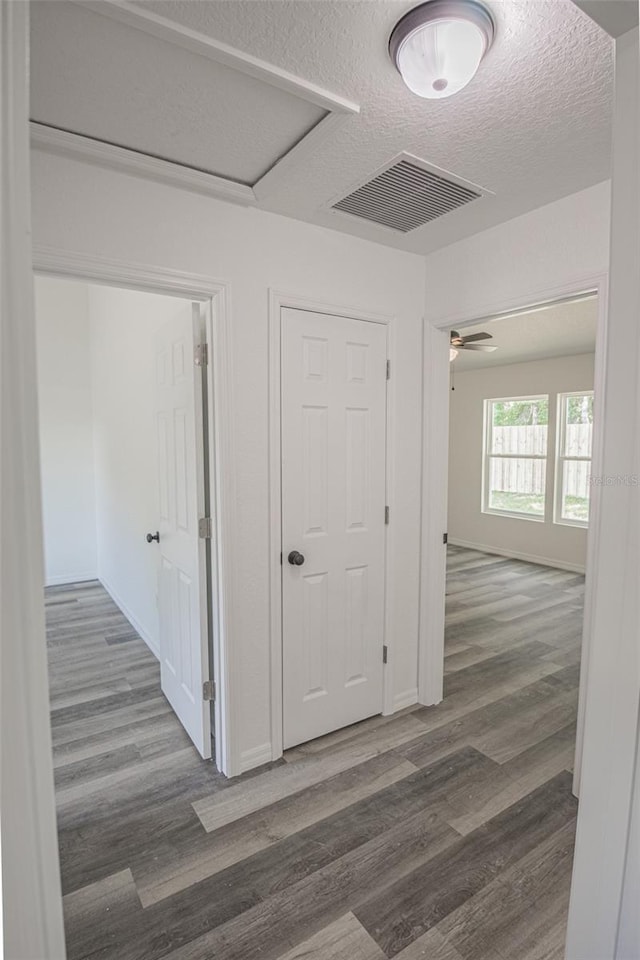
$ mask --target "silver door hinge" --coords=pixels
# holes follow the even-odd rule
[[[386,379],[390,381],[391,371],[391,363],[390,359],[387,359],[386,364]]]
[[[383,645],[383,664],[386,664],[388,661],[388,647],[387,645]]]
[[[203,682],[203,701],[215,701],[215,695],[216,691],[215,686],[215,682],[211,680],[208,680]]]
[[[385,506],[385,525],[388,525],[390,522],[390,510],[389,505]]]
[[[208,343],[200,343],[195,346],[194,351],[194,364],[197,366],[204,366],[208,365]]]
[[[198,524],[198,536],[202,539],[211,539],[213,534],[212,517],[204,517],[199,519]]]

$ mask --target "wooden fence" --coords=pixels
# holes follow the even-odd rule
[[[545,491],[546,460],[524,459],[528,455],[547,456],[547,426],[502,426],[493,428],[493,454],[521,455],[523,459],[491,459],[490,489],[497,491],[541,494]],[[565,464],[564,475],[564,491],[566,495],[584,498],[588,496],[588,478],[591,467],[590,461],[570,461]],[[569,424],[566,429],[565,456],[591,456],[591,424]]]

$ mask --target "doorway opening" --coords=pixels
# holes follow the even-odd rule
[[[462,325],[451,333],[447,550],[444,663],[444,703],[457,711],[471,732],[471,743],[494,769],[490,801],[462,826],[470,829],[509,806],[547,792],[550,803],[563,802],[578,791],[581,729],[578,718],[584,638],[588,637],[590,609],[585,606],[585,576],[588,568],[590,515],[597,476],[591,464],[598,461],[599,387],[595,364],[599,298],[594,291]],[[546,920],[559,956],[564,947],[573,850],[575,811],[554,839],[557,869],[544,880],[556,892]]]
[[[211,552],[213,452],[211,443],[210,376],[205,362],[210,313],[208,302],[83,281],[35,276],[47,619],[54,757],[57,785],[74,784],[74,802],[85,778],[85,801],[107,770],[122,780],[135,780],[138,766],[154,756],[167,762],[176,751],[196,762],[216,757],[213,711],[214,643],[217,626],[218,590],[215,553]],[[208,776],[219,776],[211,763]]]

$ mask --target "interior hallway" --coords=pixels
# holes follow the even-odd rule
[[[69,958],[215,960],[382,960],[393,957],[405,960],[562,960],[576,811],[571,785],[582,615],[583,576],[450,547],[447,612],[446,700],[437,707],[415,707],[389,718],[378,717],[288,752],[285,759],[230,783],[198,757],[159,690],[159,665],[97,582],[46,590],[53,736],[64,905]]]

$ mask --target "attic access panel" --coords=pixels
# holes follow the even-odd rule
[[[41,127],[123,149],[252,188],[274,172],[284,158],[293,157],[309,135],[357,111],[357,106],[341,101],[295,77],[193,31],[186,31],[141,7],[102,1],[91,6],[60,0],[54,3],[43,0],[32,4],[31,29],[31,118]]]
[[[437,218],[453,211],[485,195],[488,191],[475,185],[467,183],[413,158],[402,157],[394,161],[371,179],[332,205],[332,209],[384,226],[403,233],[407,233]]]

